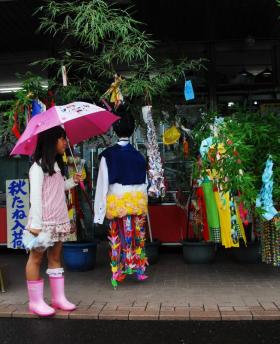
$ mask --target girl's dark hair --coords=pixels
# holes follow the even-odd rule
[[[60,126],[56,126],[45,131],[39,134],[38,137],[36,149],[34,154],[33,159],[36,163],[42,167],[44,173],[48,173],[51,177],[55,173],[54,166],[55,162],[57,162],[63,176],[65,175],[65,166],[61,155],[56,153],[56,146],[58,139],[62,138],[66,138],[66,133],[64,129]]]
[[[130,137],[133,133],[135,129],[135,120],[134,118],[126,107],[121,105],[115,112],[115,114],[121,118],[113,124],[113,129],[119,138],[120,137]]]

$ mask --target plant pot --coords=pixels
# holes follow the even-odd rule
[[[246,246],[242,246],[238,248],[232,248],[231,252],[232,254],[232,258],[237,262],[241,263],[254,264],[259,263],[261,262],[261,258],[260,243],[258,242],[250,242],[247,244],[247,248]]]
[[[182,246],[183,244],[183,258],[185,263],[196,264],[200,264],[209,263],[213,261],[215,257],[216,253],[216,246],[214,243],[208,242],[195,242],[183,241]]]
[[[152,265],[157,263],[159,258],[159,253],[160,241],[157,239],[153,239],[153,242],[146,242],[145,245],[145,250],[148,260],[149,264]]]
[[[86,271],[90,270],[94,268],[96,263],[97,242],[68,242],[63,244],[63,253],[64,263],[66,267],[69,271]]]

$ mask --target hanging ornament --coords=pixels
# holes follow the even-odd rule
[[[265,220],[269,221],[273,219],[278,213],[273,204],[272,194],[273,190],[273,162],[271,158],[271,156],[269,156],[266,162],[266,165],[262,176],[262,180],[263,184],[259,195],[256,200],[256,207],[259,208],[263,209],[264,213],[261,215],[263,216]]]
[[[18,115],[17,110],[14,114],[13,119],[14,117],[14,122],[13,126],[11,130],[14,135],[17,139],[19,139],[21,135],[19,130]]]
[[[165,145],[169,145],[174,144],[178,141],[181,135],[179,130],[178,130],[176,126],[173,125],[173,126],[166,130],[163,135],[163,142]]]
[[[201,157],[204,158],[206,157],[213,143],[213,137],[209,136],[211,137],[209,137],[205,139],[201,142],[200,149],[199,149]]]
[[[110,96],[110,102],[114,104],[116,110],[123,101],[123,96],[121,92],[120,86],[123,81],[122,77],[120,75],[116,74],[114,76],[114,81],[111,85],[109,89],[106,91],[102,97],[103,98],[109,96]]]
[[[262,256],[262,260],[264,263],[271,264],[274,266],[279,267],[280,265],[280,231],[279,224],[280,218],[275,216],[272,220],[264,222],[263,225],[263,229],[261,237]]]
[[[156,198],[160,197],[164,197],[166,188],[164,183],[164,179],[162,163],[157,140],[156,132],[152,116],[151,110],[152,106],[143,106],[142,111],[143,118],[147,126],[147,139],[148,143],[147,147],[148,165],[149,165],[148,172],[148,178],[150,183],[150,187],[148,189],[148,195]]]
[[[189,152],[189,144],[184,135],[183,142],[183,150],[184,158],[187,159]]]
[[[245,226],[247,226],[249,223],[249,213],[247,209],[243,207],[245,206],[243,204],[242,202],[238,202],[239,204],[238,208],[239,210],[240,217]],[[242,197],[241,196],[241,194],[239,191],[238,193],[238,198]]]
[[[193,89],[192,82],[191,80],[185,80],[184,92],[185,100],[187,101],[191,100],[195,98]]]
[[[33,99],[31,102],[31,106],[32,110],[31,111],[31,117],[35,116],[40,113],[46,111],[46,105],[37,98],[38,99]]]
[[[67,73],[65,65],[62,65],[61,68],[62,78],[63,86],[67,86],[68,82],[67,81]]]
[[[192,130],[187,128],[183,125],[181,123],[180,127],[181,129],[185,134],[191,138],[193,138],[192,134]]]
[[[18,118],[18,114],[19,112],[22,113],[24,112],[24,108],[21,104],[20,106],[19,99],[16,103],[13,117],[14,121],[14,122],[13,126],[11,130],[14,135],[17,139],[19,139],[21,135],[20,130],[20,124]]]

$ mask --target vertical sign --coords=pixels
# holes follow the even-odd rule
[[[24,248],[22,240],[23,231],[27,223],[27,218],[29,210],[29,186],[28,179],[17,179],[13,180],[6,180],[7,216],[7,247],[15,249],[20,248]]]

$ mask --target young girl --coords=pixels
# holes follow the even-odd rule
[[[71,228],[68,213],[65,195],[65,191],[70,189],[77,185],[81,180],[81,175],[77,173],[71,178],[67,180],[64,179],[64,167],[62,157],[67,146],[66,133],[62,127],[57,126],[39,134],[36,149],[33,158],[34,162],[29,171],[30,187],[30,209],[27,226],[24,232],[23,242],[26,248],[30,249],[30,253],[26,268],[26,274],[29,302],[29,310],[34,313],[40,316],[49,316],[55,314],[55,308],[70,311],[76,309],[75,305],[71,303],[65,298],[63,270],[61,263],[62,242],[67,240],[70,234]],[[45,303],[43,294],[44,282],[40,277],[40,268],[43,257],[47,249],[48,267],[46,272],[49,276],[51,291],[51,307]]]

